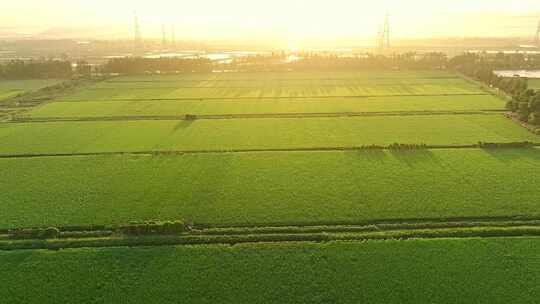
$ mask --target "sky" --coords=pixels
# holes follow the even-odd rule
[[[154,0],[5,0],[0,5],[0,29],[31,32],[51,28],[69,27],[74,28],[91,27],[128,36],[133,32],[133,21],[135,12],[139,16],[143,37],[160,36],[162,24],[167,24],[168,29],[174,24],[179,39],[250,39],[278,37],[291,40],[310,39],[335,39],[361,37],[365,38],[374,36],[386,13],[390,13],[393,37],[411,38],[482,36],[533,36],[540,17],[540,0],[379,0],[375,1],[353,0]]]

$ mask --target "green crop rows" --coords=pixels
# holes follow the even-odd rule
[[[538,141],[538,137],[499,115],[435,115],[431,116],[389,116],[341,118],[291,118],[204,120],[190,121],[126,121],[104,122],[61,122],[4,124],[0,128],[0,154],[114,152],[161,151],[235,150],[250,149],[282,149],[359,146],[372,144],[419,143],[438,145],[455,145],[474,144],[480,141],[495,142]]]
[[[529,88],[537,90],[540,90],[540,79],[530,79],[529,78],[528,83]]]
[[[31,252],[0,252],[0,285],[0,296],[5,304],[26,303],[220,303],[459,303],[463,301],[473,303],[535,303],[540,296],[540,265],[540,240],[536,238],[517,239],[466,239],[352,242],[341,242],[325,244],[294,243],[284,244],[250,244],[233,246],[164,247],[132,249],[123,248],[63,250],[56,252],[37,251]]]
[[[239,101],[235,99],[215,101],[107,101],[67,102],[50,103],[30,113],[30,117],[34,118],[61,117],[119,117],[142,116],[179,116],[187,114],[202,115],[247,114],[323,113],[348,112],[383,112],[428,111],[464,111],[487,110],[504,110],[504,101],[490,95],[480,95],[478,96],[433,96],[365,98],[334,98],[330,100],[312,98],[308,100],[250,100]]]
[[[23,112],[0,124],[0,298],[2,303],[462,303],[535,303],[540,296],[539,234],[540,230],[540,148],[523,142],[540,143],[539,137],[503,115],[505,101],[484,90],[479,84],[447,71],[372,71],[366,72],[201,73],[119,77],[99,81]],[[0,82],[0,99],[31,89],[34,85]],[[173,220],[179,229],[170,234],[133,235],[125,231],[143,231],[146,224],[165,232]]]
[[[0,80],[0,101],[26,92],[35,90],[49,86],[58,83],[58,80],[50,79],[52,80],[22,80],[8,81]]]
[[[62,98],[62,102],[51,103],[30,113],[30,117],[108,117],[194,115],[317,113],[356,112],[456,111],[467,111],[504,110],[504,101],[485,93],[478,85],[468,82],[454,74],[426,72],[381,72],[379,73],[307,73],[252,74],[199,74],[179,76],[155,76],[118,78],[98,83],[93,86]]]
[[[118,156],[5,159],[0,160],[0,178],[3,190],[0,194],[0,228],[46,226],[70,226],[98,224],[120,224],[139,219],[184,219],[198,223],[229,225],[238,224],[290,224],[303,223],[316,224],[366,221],[372,219],[469,217],[526,215],[540,216],[540,203],[538,166],[540,154],[538,149],[507,149],[495,150],[463,149],[448,150],[338,152],[215,154],[175,156]]]
[[[225,76],[217,77],[213,74],[199,75],[194,79],[190,77],[179,79],[155,78],[151,77],[143,80],[131,80],[104,82],[64,98],[71,101],[116,100],[169,99],[211,99],[234,98],[289,98],[359,96],[389,96],[412,95],[480,94],[486,94],[475,84],[470,83],[456,76],[450,77],[435,78],[418,74],[412,77],[404,77],[398,74],[371,78],[367,75],[360,75],[356,78],[352,75],[328,75],[324,74],[304,75],[295,75],[289,78],[286,73],[281,77],[261,74],[245,75],[241,79]]]

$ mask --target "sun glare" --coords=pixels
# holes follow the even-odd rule
[[[511,2],[499,0],[474,2],[462,0],[444,1],[413,0],[409,1],[387,0],[372,2],[349,0],[324,1],[320,0],[282,0],[266,1],[238,0],[224,1],[202,0],[190,2],[166,0],[146,1],[107,1],[103,0],[85,1],[52,0],[48,1],[27,1],[6,1],[0,13],[0,25],[14,27],[24,24],[26,28],[33,26],[92,26],[125,29],[124,33],[128,33],[134,10],[139,16],[146,36],[159,37],[162,24],[175,24],[179,28],[178,35],[182,37],[251,39],[256,38],[274,39],[277,37],[288,40],[293,34],[295,39],[308,39],[312,38],[325,39],[372,37],[377,30],[386,12],[390,12],[394,31],[398,35],[404,37],[461,36],[492,34],[497,35],[525,32],[523,18],[514,19],[500,18],[503,14],[507,16],[524,16],[540,9],[540,1],[526,0]],[[71,13],[61,15],[58,8]],[[40,11],[39,17],[35,15],[34,11]],[[17,10],[18,14],[6,13]]]

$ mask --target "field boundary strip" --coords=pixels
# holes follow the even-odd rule
[[[283,153],[306,152],[352,152],[387,151],[405,152],[409,151],[451,149],[499,149],[518,148],[527,149],[540,147],[540,142],[538,143],[527,143],[527,147],[508,146],[508,143],[494,143],[495,146],[490,147],[486,147],[481,144],[447,145],[426,145],[404,144],[404,148],[393,148],[390,146],[367,146],[345,147],[320,147],[298,148],[272,148],[250,149],[226,149],[204,150],[172,150],[124,151],[102,152],[93,152],[47,153],[30,153],[0,154],[0,159],[32,158],[49,157],[73,157],[96,156],[116,156],[133,155],[168,156],[194,154],[221,154],[234,153],[238,154],[243,153]]]
[[[370,95],[345,95],[323,96],[292,96],[264,97],[257,96],[255,97],[214,97],[168,98],[116,98],[91,100],[85,99],[73,99],[65,98],[54,101],[57,102],[81,102],[90,101],[95,102],[126,101],[145,101],[149,102],[158,101],[207,101],[205,100],[213,101],[228,100],[226,101],[235,100],[292,100],[315,99],[331,99],[335,98],[337,99],[341,98],[345,99],[362,98],[378,98],[401,97],[431,97],[454,96],[491,96],[494,94],[486,93],[448,93],[444,94],[392,94]]]
[[[121,87],[122,90],[151,90],[174,89],[259,89],[290,88],[304,88],[304,86],[298,85],[279,85],[274,87],[270,86],[266,87],[256,86],[218,86],[203,85],[199,86],[167,86],[145,87]],[[413,83],[397,84],[393,83],[385,84],[371,84],[363,87],[377,87],[400,86],[404,85],[408,86],[425,85],[432,85],[432,83],[424,82],[422,83]],[[343,84],[325,85],[316,85],[317,88],[326,88],[347,87],[357,85],[353,84],[341,83]],[[117,90],[120,88],[110,86],[112,87],[92,87],[86,89],[92,91],[109,90]]]
[[[359,227],[378,227],[377,230],[398,230],[415,229],[471,227],[490,226],[540,226],[540,212],[537,216],[520,214],[495,216],[470,216],[448,217],[423,217],[366,219],[357,221],[335,221],[313,222],[291,222],[235,223],[219,224],[199,222],[191,224],[194,230],[212,234],[217,230],[221,234],[226,234],[231,230],[233,235],[239,230],[241,235],[247,231],[254,231],[257,233],[268,233],[268,231],[275,232],[275,229],[291,231],[290,229],[296,229],[299,231],[327,231],[331,230],[338,231],[345,231],[351,228],[355,230]],[[99,231],[116,230],[118,225],[80,225],[76,226],[61,226],[55,227],[64,232]],[[0,234],[6,234],[11,230],[30,229],[41,228],[36,226],[34,227],[22,227],[0,228]]]
[[[54,250],[77,248],[137,247],[213,245],[223,244],[230,245],[249,243],[323,242],[346,241],[367,241],[390,240],[425,239],[476,238],[485,238],[540,237],[540,226],[538,222],[523,223],[489,226],[491,225],[444,227],[388,227],[376,226],[354,227],[335,229],[331,227],[310,230],[306,229],[294,231],[294,227],[278,230],[258,230],[215,231],[193,230],[181,233],[149,235],[132,235],[111,231],[106,231],[85,233],[84,231],[60,233],[56,238],[42,239],[12,239],[9,234],[0,236],[0,251],[45,249]]]
[[[503,226],[540,225],[540,213],[537,215],[523,215],[517,214],[513,215],[493,216],[471,216],[449,217],[422,217],[400,218],[390,218],[372,219],[356,221],[340,221],[310,222],[259,223],[234,223],[222,224],[204,223],[200,222],[193,225],[194,229],[200,229],[212,231],[214,229],[220,230],[239,229],[252,229],[257,230],[262,229],[301,228],[314,229],[321,228],[321,231],[327,231],[334,228],[340,229],[340,227],[346,229],[349,227],[371,227],[376,226],[378,230],[389,228],[389,230],[400,230],[426,228],[424,229],[447,227],[445,228],[468,227],[491,226]],[[71,229],[69,226],[64,229]]]
[[[107,80],[103,83],[141,83],[186,82],[235,82],[239,81],[246,82],[255,82],[278,81],[288,81],[286,82],[295,81],[356,81],[366,79],[372,80],[374,79],[378,80],[385,79],[391,80],[430,79],[463,79],[459,76],[434,76],[432,77],[385,77],[345,78],[277,78],[257,79],[249,78],[227,79],[185,79],[181,78],[175,79],[153,80]]]
[[[478,110],[476,111],[399,111],[377,112],[332,112],[310,113],[269,113],[247,114],[241,114],[193,115],[197,118],[190,118],[190,114],[167,116],[169,115],[136,115],[114,116],[76,116],[54,117],[36,117],[16,116],[6,123],[36,123],[59,122],[73,122],[82,121],[89,122],[112,121],[130,121],[153,120],[167,120],[171,121],[184,120],[217,120],[240,119],[267,119],[274,118],[278,119],[285,118],[315,118],[338,117],[366,117],[389,116],[423,116],[446,115],[498,115],[506,112],[506,110]]]

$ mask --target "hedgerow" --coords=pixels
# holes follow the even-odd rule
[[[11,230],[8,234],[10,238],[17,239],[53,239],[58,238],[60,234],[60,229],[53,227],[47,228],[39,228],[23,229]]]
[[[183,221],[176,220],[178,221],[149,221],[122,226],[118,230],[120,232],[129,235],[170,235],[183,233],[189,229],[187,225],[185,225]]]

